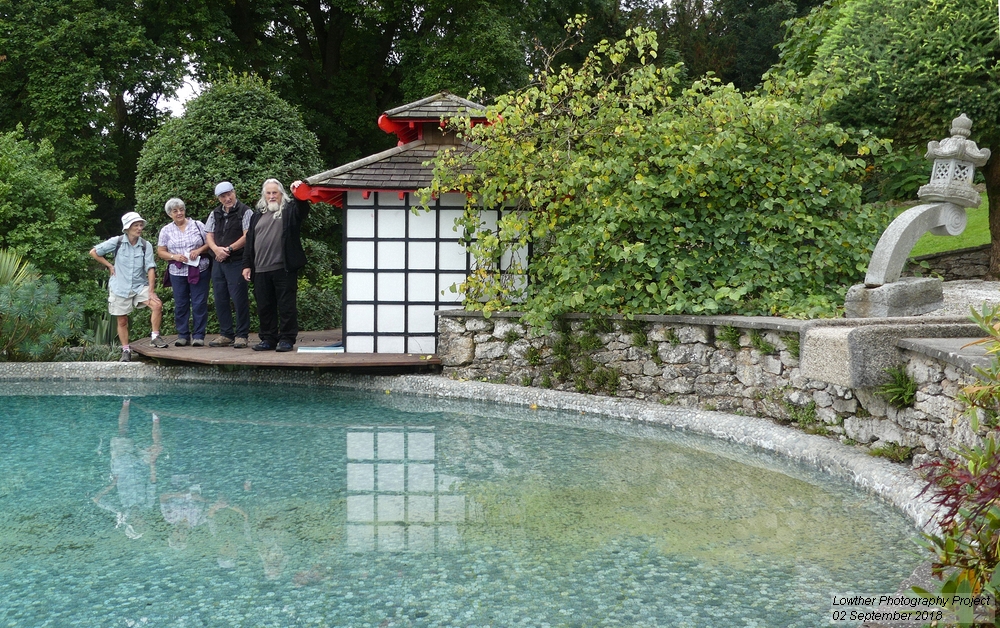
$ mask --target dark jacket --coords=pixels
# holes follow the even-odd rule
[[[306,265],[306,257],[301,242],[301,225],[307,219],[310,209],[310,202],[293,199],[286,203],[282,211],[282,245],[285,268],[288,272],[297,271]],[[255,243],[255,226],[263,214],[256,211],[251,219],[245,247],[246,253],[243,257],[243,268],[248,268],[254,273]]]
[[[217,246],[224,247],[231,245],[243,236],[242,223],[244,214],[253,209],[238,200],[233,210],[227,216],[222,205],[218,205],[212,212],[214,219],[214,226],[213,235]],[[243,249],[237,249],[231,253],[225,262],[240,262],[243,256]]]

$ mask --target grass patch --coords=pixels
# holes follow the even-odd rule
[[[750,335],[750,343],[752,346],[763,354],[769,355],[777,352],[776,347],[765,339],[761,333],[757,330],[751,330]]]
[[[782,338],[787,350],[792,357],[799,360],[800,354],[800,338],[799,334],[790,334]]]
[[[896,443],[889,442],[879,447],[871,448],[868,453],[874,457],[882,457],[898,463],[903,463],[909,460],[912,456],[913,448],[902,446]]]
[[[729,325],[720,327],[717,333],[717,340],[722,343],[727,344],[736,351],[740,351],[740,331],[735,327]]]
[[[986,196],[984,193],[979,208],[967,208],[968,221],[965,230],[957,236],[937,236],[927,233],[920,238],[910,253],[910,258],[935,253],[979,246],[990,243],[990,235],[988,221],[988,206]]]
[[[917,388],[917,384],[906,371],[905,366],[901,365],[886,369],[886,373],[890,376],[890,381],[876,388],[874,393],[899,410],[913,405]]]

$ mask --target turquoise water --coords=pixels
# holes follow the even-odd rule
[[[403,396],[296,388],[109,385],[82,386],[79,395],[46,395],[36,387],[0,398],[0,626],[775,626],[826,626],[832,594],[892,592],[920,560],[912,548],[913,528],[889,506],[838,481],[764,453],[674,431],[577,415]]]

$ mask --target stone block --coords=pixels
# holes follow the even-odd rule
[[[488,319],[475,317],[471,317],[466,320],[465,327],[468,331],[472,331],[474,332],[488,330],[492,329],[493,325],[492,321]]]
[[[475,360],[492,360],[500,357],[506,355],[507,351],[507,347],[506,343],[497,341],[485,342],[476,346],[475,351]]]
[[[821,390],[813,392],[812,397],[816,404],[819,408],[830,408],[833,404],[833,397],[828,392]]]
[[[765,371],[777,375],[781,375],[783,366],[779,357],[771,355],[766,355],[761,357],[760,363]]]
[[[465,320],[444,316],[439,316],[437,320],[437,327],[439,334],[463,334],[466,330]]]
[[[833,409],[839,413],[846,414],[853,414],[857,411],[858,403],[856,399],[847,399],[838,397],[834,397],[833,402]]]
[[[943,280],[928,278],[902,278],[897,281],[873,288],[860,284],[853,286],[849,289],[845,298],[845,310],[847,318],[874,318],[916,316],[934,311],[943,307]]]
[[[501,339],[505,338],[508,332],[514,332],[520,337],[524,337],[525,333],[525,330],[523,326],[513,320],[504,318],[505,319],[497,319],[493,328],[492,335],[496,338]]]
[[[676,330],[676,334],[681,343],[695,343],[708,344],[709,335],[707,326],[684,326]]]
[[[444,366],[449,367],[464,366],[470,364],[475,357],[475,346],[472,338],[465,336],[443,334],[439,337],[437,345],[437,354]]]

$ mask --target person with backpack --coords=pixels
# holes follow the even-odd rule
[[[157,255],[168,262],[167,277],[174,299],[174,320],[178,338],[174,346],[204,346],[208,319],[209,259],[205,254],[208,249],[206,226],[200,221],[187,217],[185,203],[179,198],[170,198],[163,208],[172,221],[160,229],[157,245]]]
[[[233,184],[225,180],[216,186],[215,193],[220,203],[210,214],[205,224],[210,252],[215,259],[211,272],[216,312],[220,328],[220,336],[208,344],[213,347],[247,348],[248,344],[250,317],[248,283],[242,276],[244,248],[253,210],[237,199]],[[236,315],[236,325],[234,330],[231,303]]]
[[[117,318],[117,331],[122,347],[121,362],[131,362],[132,353],[129,343],[129,315],[135,308],[150,307],[152,332],[150,345],[157,348],[167,348],[167,344],[159,334],[162,317],[162,302],[155,293],[156,282],[155,265],[152,245],[140,236],[147,222],[135,211],[122,215],[123,234],[104,241],[90,250],[89,254],[110,271],[109,290],[109,313]],[[109,262],[105,257],[113,252],[114,262]]]

